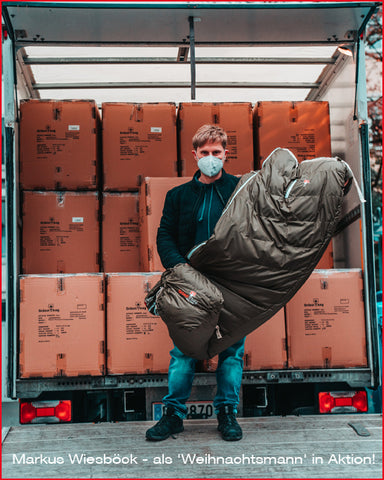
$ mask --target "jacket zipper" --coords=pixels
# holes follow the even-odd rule
[[[204,241],[193,248],[192,249],[187,255],[187,259],[189,260],[193,253],[202,246],[206,244],[207,242],[208,241]]]
[[[216,186],[214,182],[213,185],[223,205],[224,207],[226,203],[227,202],[225,202],[223,197],[217,186]]]
[[[208,237],[212,236],[211,235],[210,231],[211,229],[210,225],[211,225],[210,219],[211,215],[212,202],[213,194],[213,188],[211,188],[210,197],[208,208],[207,217],[207,223]]]
[[[192,218],[197,218],[198,211],[198,207],[202,194],[204,194],[205,193],[201,190],[200,189],[199,195],[197,199],[193,208],[192,214]],[[195,235],[195,232],[194,233]]]
[[[291,182],[285,194],[285,199],[287,199],[288,198],[293,187],[297,181],[297,179],[296,179],[292,182]]]
[[[221,333],[220,330],[219,325],[216,325],[216,333],[217,339],[221,339],[223,338]]]
[[[259,173],[259,171],[257,171],[243,184],[233,197],[231,201],[226,207],[222,213],[220,217],[224,214],[231,204],[237,195],[253,177]],[[208,242],[206,241],[205,241],[201,243],[192,248],[187,255],[187,260],[189,260],[193,253],[202,246],[206,244]],[[193,213],[193,217],[196,215],[197,205],[203,192],[200,192],[199,198],[198,198],[194,207]],[[214,187],[220,199],[223,203],[225,205],[224,199],[223,198],[216,185],[214,185]]]
[[[198,219],[198,222],[202,222],[203,218],[204,218],[204,214],[206,202],[206,192],[204,192],[203,204],[202,205],[201,212]],[[197,213],[199,213],[198,211]]]

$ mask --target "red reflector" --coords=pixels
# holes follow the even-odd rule
[[[55,416],[61,420],[59,421],[64,421],[68,422],[71,421],[71,401],[67,400],[65,401],[61,401],[59,405],[55,408]]]
[[[55,414],[55,409],[51,407],[52,408],[37,408],[36,415],[37,417],[41,417],[54,416]]]
[[[350,391],[344,392],[320,392],[318,396],[319,398],[319,409],[320,413],[344,412],[350,411],[353,412],[366,412],[368,409],[367,395],[365,391],[358,391],[356,392]]]
[[[359,411],[365,412],[368,411],[368,404],[367,395],[365,391],[361,391],[356,393],[356,394],[353,398],[353,406]]]
[[[335,401],[335,406],[352,406],[352,399],[351,397],[349,398],[336,398]]]
[[[327,392],[320,392],[319,395],[319,409],[320,413],[327,413],[331,411],[335,404],[334,398]]]
[[[30,423],[36,416],[36,408],[30,403],[21,403],[20,408],[20,423],[24,424],[25,423]]]

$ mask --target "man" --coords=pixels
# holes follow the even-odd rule
[[[174,188],[167,193],[157,238],[158,253],[165,268],[170,268],[179,263],[186,263],[185,256],[193,246],[209,238],[228,200],[236,187],[239,179],[226,173],[223,166],[228,150],[226,150],[227,136],[222,128],[212,125],[202,125],[192,139],[193,149],[192,153],[199,169],[190,182]],[[244,338],[220,354],[216,372],[217,390],[214,402],[214,406],[218,421],[218,428],[224,440],[232,441],[242,439],[242,431],[236,419],[243,368]],[[196,360],[185,355],[175,346],[171,352],[171,359],[168,374],[168,394],[162,399],[165,406],[163,417],[146,432],[146,439],[155,441],[164,440],[172,434],[183,431],[183,420],[186,416],[187,410],[185,403],[189,397],[195,372]]]

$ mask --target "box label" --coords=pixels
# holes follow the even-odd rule
[[[146,154],[151,144],[151,143],[159,141],[159,143],[162,139],[162,127],[151,127],[151,132],[147,134],[141,132],[129,127],[127,131],[120,131],[120,160],[128,160],[132,157],[139,157]]]
[[[58,221],[53,220],[49,221],[40,221],[40,251],[51,251],[51,249],[55,247],[59,247],[67,244],[70,240],[72,232],[84,232],[84,227],[83,223],[78,221],[73,220],[78,217],[73,217],[72,222],[67,228]]]
[[[324,331],[333,327],[335,322],[340,314],[345,315],[349,315],[350,313],[349,299],[345,298],[340,300],[340,305],[326,306],[317,299],[313,299],[313,302],[304,304],[304,322],[305,334],[306,336],[315,335],[320,331]]]
[[[133,218],[126,222],[120,222],[120,252],[129,252],[139,247],[140,237],[139,227],[139,223],[137,218]]]
[[[159,321],[155,321],[151,320],[151,314],[147,311],[137,312],[137,308],[135,308],[135,313],[126,313],[126,320],[127,322],[125,327],[126,339],[129,340],[133,340],[138,338],[138,336],[149,335],[155,332],[159,325]],[[128,311],[129,307],[126,307]],[[139,321],[134,321],[137,319]]]
[[[57,138],[55,130],[49,130],[47,131],[38,131],[36,138],[36,154],[38,158],[47,158],[52,155],[56,155],[62,153],[65,149],[65,140]]]
[[[39,308],[38,313],[38,323],[37,327],[38,331],[37,334],[39,343],[46,343],[51,341],[51,339],[57,339],[69,334],[74,320],[87,320],[87,305],[85,304],[78,305],[76,310],[70,311],[68,317],[63,315],[60,308],[56,308],[52,303],[46,307]]]
[[[72,223],[83,223],[84,221],[84,217],[72,217]]]
[[[236,160],[238,156],[238,145],[237,132],[227,132],[227,138],[228,138],[227,142],[227,146],[229,150],[229,152],[227,156],[228,161],[232,160]]]
[[[36,144],[36,154],[38,159],[49,159],[52,155],[56,155],[60,156],[63,152],[66,152],[68,141],[80,139],[79,130],[80,132],[80,125],[68,126],[68,130],[66,131],[64,136],[57,133],[55,129],[50,129],[49,127],[45,130],[38,130],[37,132],[35,146]]]
[[[316,135],[314,129],[308,129],[291,135],[286,147],[286,148],[291,149],[299,161],[302,161],[309,158],[314,158],[316,155]]]

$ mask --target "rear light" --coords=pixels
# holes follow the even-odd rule
[[[69,401],[63,401],[59,403],[59,404],[55,409],[55,415],[59,420],[63,422],[67,422],[71,421],[71,402]]]
[[[20,424],[33,423],[48,423],[71,422],[71,400],[65,400],[59,401],[23,402],[20,403]]]
[[[31,405],[33,404],[27,403],[21,403],[20,408],[20,423],[30,423],[36,416],[36,410],[34,406]]]
[[[339,392],[319,392],[319,409],[320,413],[336,413],[359,412],[367,412],[368,408],[368,403],[366,391],[343,391]]]

